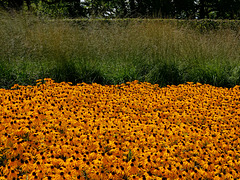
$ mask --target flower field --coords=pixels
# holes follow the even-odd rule
[[[16,85],[10,90],[0,89],[0,179],[22,179],[26,180],[37,179],[86,179],[90,180],[107,179],[228,179],[240,179],[240,85],[233,88],[223,88],[199,83],[195,84],[191,83],[169,86],[161,88],[157,85],[135,81],[124,84],[104,86],[95,83],[91,84],[80,83],[74,86],[69,83],[55,83],[51,78],[37,81],[36,86],[22,86]]]

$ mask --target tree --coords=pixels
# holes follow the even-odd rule
[[[155,13],[157,13],[158,11],[159,15],[160,16],[163,18],[169,18],[174,17],[174,8],[172,0],[159,0],[159,4],[157,1],[158,0],[154,0],[153,6],[158,5],[158,8],[154,8],[153,11]]]
[[[3,1],[1,1],[1,6],[5,9],[14,9],[18,10],[21,9],[22,5],[23,7],[24,1],[22,0],[7,0],[9,1],[5,0]]]
[[[196,17],[196,5],[194,0],[175,0],[173,1],[175,10],[176,18],[183,18],[192,19]]]
[[[1,7],[7,10],[13,9],[17,10],[17,11],[22,9],[25,3],[27,6],[29,10],[30,8],[31,0],[0,0],[0,7]]]
[[[227,19],[235,19],[239,17],[240,13],[240,1],[238,0],[219,0],[217,6],[217,14],[218,18]]]
[[[230,19],[239,18],[240,14],[240,0],[83,0],[16,0],[0,0],[0,6],[3,8],[8,10],[13,9],[18,10],[22,10],[24,6],[29,10],[37,13],[35,14],[46,14],[54,16],[61,16],[74,18],[79,17],[106,17],[110,18],[119,17],[121,18],[126,17],[144,17],[179,18],[183,18],[190,19],[197,18],[201,19],[208,18],[217,18]]]

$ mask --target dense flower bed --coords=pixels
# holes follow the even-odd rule
[[[240,87],[236,86],[230,89],[198,84],[189,83],[182,85],[160,88],[149,83],[140,83],[136,81],[120,85],[103,86],[98,84],[87,84],[83,83],[73,86],[69,83],[55,83],[50,79],[45,79],[44,84],[40,79],[36,86],[20,86],[16,85],[10,90],[0,89],[0,179],[101,179],[173,179],[236,179],[240,178]]]

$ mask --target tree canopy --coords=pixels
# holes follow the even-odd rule
[[[206,18],[217,19],[240,19],[240,0],[124,0],[56,0],[0,0],[0,6],[4,9],[9,10],[13,9],[18,11],[21,10],[28,10],[41,15],[47,14],[53,16],[61,16],[73,18],[82,17],[124,18],[167,18],[190,19],[196,19],[194,18],[202,19]]]

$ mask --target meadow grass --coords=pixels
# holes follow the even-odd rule
[[[0,88],[9,88],[15,84],[28,85],[33,85],[37,79],[47,78],[51,78],[58,82],[62,81],[76,83],[83,82],[90,83],[94,82],[102,84],[118,84],[134,80],[145,81],[163,86],[188,82],[195,82],[206,83],[217,86],[232,87],[240,83],[240,41],[239,31],[228,28],[215,30],[202,33],[196,30],[190,28],[177,26],[176,23],[168,23],[157,21],[144,21],[138,22],[134,21],[109,23],[103,23],[100,21],[93,21],[84,25],[80,25],[70,21],[63,21],[57,20],[51,21],[47,18],[41,18],[26,14],[8,14],[1,11],[0,30]]]

